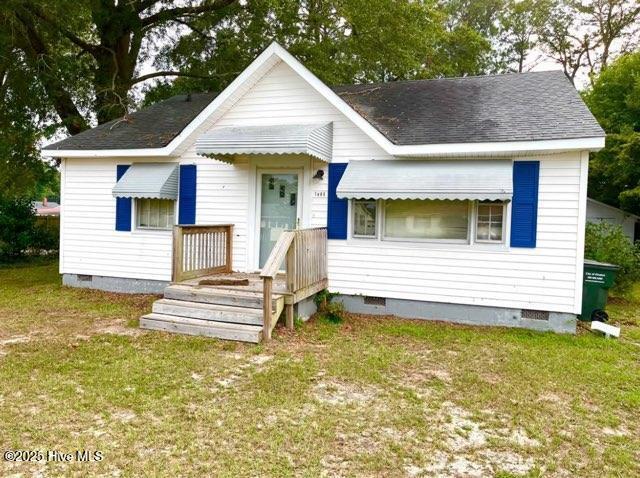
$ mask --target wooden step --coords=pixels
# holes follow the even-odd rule
[[[231,323],[257,325],[263,325],[263,313],[261,309],[223,305],[170,299],[161,299],[154,302],[152,312],[161,314],[199,319],[211,321],[217,321]]]
[[[259,292],[236,290],[214,288],[204,286],[200,287],[196,287],[185,285],[175,284],[166,287],[164,291],[164,298],[170,299],[193,302],[224,305],[258,309],[262,309],[263,305],[263,295]],[[283,296],[274,293],[274,303]]]
[[[221,339],[257,343],[261,342],[262,336],[262,326],[241,324],[235,324],[183,317],[165,314],[155,313],[150,313],[140,318],[140,327],[144,329],[170,332],[190,335],[194,335],[219,338]]]

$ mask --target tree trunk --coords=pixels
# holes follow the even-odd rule
[[[96,67],[94,79],[95,101],[95,111],[99,124],[122,117],[128,112],[129,102],[128,94],[131,87],[139,50],[139,41],[132,42],[132,33],[139,34],[142,28],[139,17],[132,7],[125,2],[122,6],[108,5],[103,4],[92,12],[100,40],[100,44],[93,55],[96,61]]]
[[[95,98],[94,108],[99,125],[100,124],[122,117],[128,112],[129,102],[128,94],[132,78],[132,74],[127,67],[126,62],[122,62],[122,58],[118,53],[116,48],[109,47],[96,56],[97,66],[95,72],[94,80]]]
[[[47,95],[60,119],[70,135],[74,135],[86,130],[89,126],[86,121],[77,108],[71,95],[53,71],[43,71],[49,62],[50,57],[48,48],[28,16],[18,14],[18,17],[24,26],[26,34],[20,36],[21,47],[30,63],[36,67],[40,72],[39,79]]]

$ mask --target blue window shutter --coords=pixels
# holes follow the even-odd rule
[[[178,220],[179,224],[195,224],[196,220],[196,199],[197,177],[197,169],[196,165],[180,165],[180,172],[179,197],[179,209]]]
[[[511,226],[511,247],[532,248],[536,248],[539,173],[540,163],[537,161],[517,161],[513,163],[513,186],[514,190],[513,194]]]
[[[116,220],[115,229],[118,231],[131,231],[132,207],[132,198],[116,198]],[[116,177],[118,181],[126,172],[130,166],[128,165],[117,165]]]
[[[339,199],[336,194],[337,187],[347,166],[347,163],[330,163],[328,170],[328,194],[327,233],[328,239],[347,239],[347,226],[348,204],[347,199]]]

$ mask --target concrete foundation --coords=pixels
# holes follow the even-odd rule
[[[124,293],[159,294],[163,293],[165,287],[169,285],[169,281],[160,281],[140,279],[122,278],[92,275],[70,274],[62,274],[62,279],[63,285],[74,287],[94,289],[102,290],[111,292]]]
[[[294,305],[294,315],[305,321],[309,319],[317,310],[314,300],[315,295],[302,300]]]
[[[522,310],[505,308],[397,299],[359,296],[339,295],[333,300],[342,302],[348,312],[376,315],[392,315],[403,318],[444,321],[472,325],[515,327],[543,331],[576,334],[577,318],[575,314],[554,312],[540,313],[533,311],[523,314]],[[139,293],[162,294],[165,287],[169,285],[169,281],[160,281],[90,275],[62,274],[63,285],[74,287],[87,288],[122,293]],[[317,311],[312,296],[295,305],[294,314],[305,321]],[[538,318],[528,318],[534,316]]]
[[[456,323],[472,325],[516,327],[541,331],[576,334],[577,318],[575,314],[548,312],[548,316],[544,319],[523,317],[523,311],[519,309],[512,309],[471,305],[417,301],[398,299],[368,298],[361,296],[338,295],[333,301],[341,301],[348,312],[376,315],[392,315],[404,318],[447,321]]]

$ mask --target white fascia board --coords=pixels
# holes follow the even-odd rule
[[[158,157],[168,157],[173,156],[167,146],[162,148],[127,149],[120,149],[86,150],[41,150],[41,154],[46,157],[80,158],[111,157],[147,157],[151,156]]]
[[[395,145],[381,133],[280,45],[274,42],[267,48],[205,108],[166,146],[162,148],[107,150],[42,150],[43,156],[56,157],[106,157],[175,156],[178,147],[221,106],[239,90],[243,84],[247,81],[275,56],[284,62],[303,78],[309,85],[317,91],[331,104],[357,126],[388,154],[403,157],[424,156],[480,155],[554,152],[574,150],[583,150],[596,151],[604,147],[604,137],[584,138],[565,140],[501,142],[440,144],[420,145]]]
[[[388,153],[394,156],[411,157],[446,156],[474,156],[503,155],[533,153],[550,153],[577,150],[597,151],[604,147],[605,141],[604,137],[535,141],[468,143],[436,144],[426,145],[413,145],[409,146],[393,145]]]

